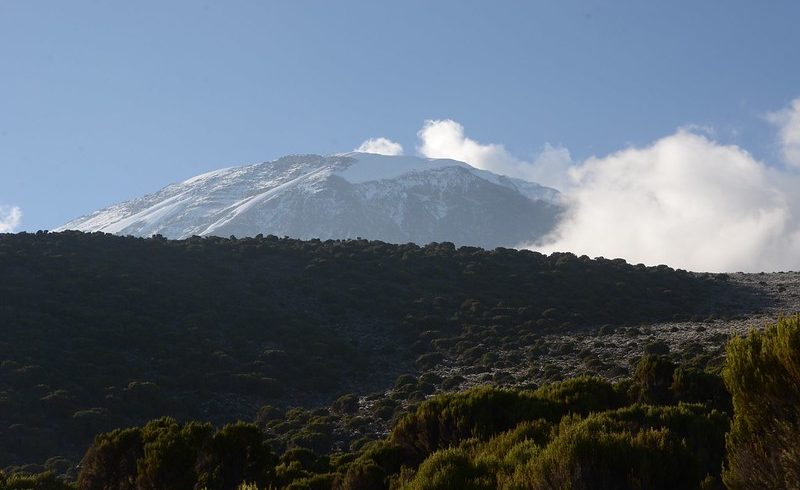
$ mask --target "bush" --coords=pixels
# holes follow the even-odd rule
[[[539,399],[526,392],[516,392],[483,387],[455,394],[435,396],[420,405],[416,411],[400,420],[393,429],[390,440],[404,448],[412,460],[420,461],[436,450],[454,445],[463,439],[474,437],[486,439],[495,434],[512,428],[522,420],[555,417],[556,409],[553,404]]]
[[[491,490],[496,488],[495,471],[486,464],[474,463],[462,449],[448,449],[435,452],[421,464],[415,477],[406,488],[410,490]]]
[[[187,489],[207,487],[232,490],[244,482],[265,486],[273,482],[276,459],[264,441],[261,432],[255,425],[242,423],[229,424],[215,432],[210,424],[192,422],[182,425],[170,418],[162,418],[150,422],[142,428],[132,428],[99,435],[86,453],[76,482],[80,490],[129,489]]]
[[[698,406],[670,407],[633,406],[628,408],[591,415],[587,418],[569,417],[563,419],[554,437],[535,457],[515,468],[510,488],[658,489],[697,488],[710,473],[712,482],[723,458],[724,433],[727,427],[725,418]]]
[[[143,455],[142,431],[138,428],[131,428],[98,435],[95,439],[83,459],[77,481],[78,488],[84,490],[120,490],[129,488],[128,482],[136,481],[137,473],[137,462]]]
[[[800,315],[789,319],[783,319],[761,331],[753,331],[745,338],[735,338],[728,343],[726,364],[723,373],[725,383],[732,396],[734,415],[731,431],[727,438],[727,459],[723,482],[731,489],[760,488],[800,488],[800,378]]]
[[[353,414],[357,412],[359,408],[359,400],[357,396],[353,394],[345,394],[340,397],[332,404],[331,408],[336,412],[342,414]]]
[[[0,490],[71,490],[71,486],[59,479],[52,472],[47,472],[34,475],[18,474],[7,476],[0,470]]]
[[[668,359],[664,357],[647,354],[641,358],[637,364],[634,376],[634,381],[639,389],[638,400],[647,403],[664,404],[674,401],[671,389],[673,378],[673,374],[677,366]]]

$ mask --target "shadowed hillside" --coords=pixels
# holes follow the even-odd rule
[[[499,249],[493,251],[435,243],[424,247],[365,241],[300,241],[269,236],[244,239],[198,238],[175,241],[65,232],[0,235],[0,364],[0,467],[50,460],[50,466],[63,472],[81,456],[96,433],[145,421],[163,415],[221,423],[238,419],[253,420],[259,408],[267,404],[278,407],[327,405],[343,393],[363,394],[395,387],[412,403],[429,393],[458,386],[458,371],[447,379],[432,372],[457,358],[461,364],[490,366],[509,361],[500,355],[509,346],[536,345],[544,334],[573,332],[602,325],[621,326],[668,319],[740,314],[742,306],[758,304],[753,292],[720,277],[658,267],[631,266],[623,261]],[[387,424],[407,401],[394,399],[383,412]],[[356,426],[345,439],[378,429]],[[336,446],[335,430],[320,446]],[[397,377],[404,372],[413,373],[412,382]]]

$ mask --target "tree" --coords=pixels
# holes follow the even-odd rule
[[[142,442],[142,432],[140,428],[131,428],[129,429],[119,429],[112,432],[98,435],[84,457],[80,467],[77,483],[78,488],[82,490],[136,490],[137,462],[143,453]]]
[[[242,422],[225,425],[215,434],[198,462],[198,486],[204,486],[225,490],[229,489],[234,490],[242,483],[253,483],[259,486],[266,486],[274,481],[277,458],[265,441],[262,433],[256,425]]]
[[[731,489],[760,488],[765,489],[800,488],[800,378],[800,315],[766,327],[763,331],[751,331],[746,338],[735,338],[728,344],[726,365],[723,374],[726,385],[732,396],[734,415],[731,431],[726,438],[727,462],[723,476],[725,484]]]

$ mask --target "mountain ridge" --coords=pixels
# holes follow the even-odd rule
[[[301,238],[348,238],[363,237],[398,243],[424,243],[444,241],[491,248],[535,241],[552,229],[563,209],[558,191],[530,182],[491,173],[454,160],[382,155],[351,152],[327,156],[308,154],[287,156],[272,161],[211,171],[165,187],[154,193],[116,204],[69,222],[55,230],[100,231],[123,235],[148,236],[158,234],[177,239],[193,236],[254,236],[260,233]]]

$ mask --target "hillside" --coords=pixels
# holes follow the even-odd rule
[[[80,458],[95,433],[165,415],[223,423],[236,419],[253,420],[260,407],[326,406],[341,394],[353,393],[372,414],[358,427],[334,430],[314,444],[324,449],[385,431],[393,417],[432,392],[489,382],[501,385],[525,385],[560,378],[566,373],[546,361],[552,349],[574,349],[546,339],[601,330],[633,333],[634,326],[656,322],[729,317],[761,309],[767,298],[758,290],[720,276],[694,274],[661,266],[628,265],[623,261],[502,249],[488,251],[438,242],[424,247],[369,241],[301,241],[270,236],[241,239],[199,238],[177,241],[65,232],[0,235],[0,321],[4,334],[0,342],[0,466],[42,462],[57,455],[50,465],[65,471]],[[609,378],[624,375],[625,369],[599,363],[591,369]]]

